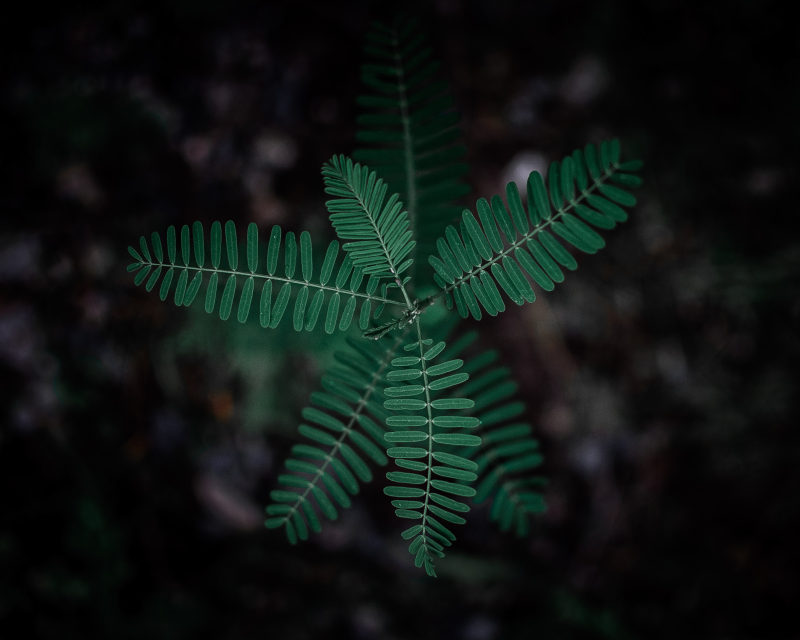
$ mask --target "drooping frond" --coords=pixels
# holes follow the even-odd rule
[[[201,222],[194,222],[191,228],[185,224],[178,233],[173,225],[166,232],[166,253],[159,233],[153,232],[149,241],[142,235],[138,248],[127,248],[134,261],[127,269],[134,273],[134,282],[151,291],[157,286],[162,301],[171,296],[177,306],[189,306],[202,297],[205,311],[211,313],[217,311],[221,319],[227,320],[234,311],[239,322],[246,322],[254,306],[262,327],[276,328],[293,301],[291,314],[294,330],[312,331],[321,320],[327,333],[348,329],[356,315],[361,329],[366,331],[371,320],[378,317],[386,306],[403,304],[378,293],[378,277],[365,277],[365,270],[355,265],[349,255],[339,260],[339,242],[329,243],[319,270],[315,265],[310,234],[306,230],[299,234],[299,246],[293,231],[283,235],[280,226],[273,226],[266,246],[258,239],[258,227],[252,222],[247,228],[245,259],[241,261],[235,225],[229,220],[224,227],[217,221],[212,224],[208,240]],[[198,295],[205,284],[205,296]]]
[[[358,129],[356,137],[360,147],[354,153],[354,159],[369,164],[389,185],[390,190],[398,192],[407,208],[417,243],[417,253],[425,257],[433,253],[435,242],[447,224],[457,219],[459,208],[454,202],[470,190],[465,182],[468,167],[463,161],[465,149],[460,143],[459,119],[447,86],[439,78],[439,66],[417,24],[412,20],[399,20],[389,26],[376,23],[367,34],[366,57],[361,73],[365,93],[357,99],[363,112],[357,119]],[[426,264],[425,269],[417,268],[429,280],[433,276]]]
[[[378,342],[347,340],[351,350],[335,353],[338,365],[322,377],[322,391],[311,394],[311,406],[302,411],[304,422],[297,431],[311,443],[292,446],[291,456],[285,462],[286,472],[278,477],[279,488],[270,493],[272,503],[266,508],[267,518],[265,523],[268,528],[283,527],[291,544],[308,538],[309,531],[319,532],[321,528],[320,514],[334,521],[338,516],[338,509],[351,506],[350,496],[358,493],[360,483],[371,482],[373,475],[364,457],[381,467],[386,465],[383,424],[388,414],[382,405],[386,371],[402,344],[403,334]]]
[[[467,456],[477,464],[476,505],[491,499],[490,519],[503,531],[513,530],[518,537],[526,536],[530,529],[529,517],[545,510],[544,498],[538,490],[545,482],[541,476],[535,475],[543,461],[538,442],[532,435],[532,426],[524,419],[525,405],[517,395],[518,385],[513,380],[509,368],[498,365],[499,353],[495,350],[487,350],[465,358],[464,370],[469,373],[471,379],[454,389],[454,393],[472,398],[475,406],[468,412],[480,419],[480,425],[476,432],[482,439],[481,445],[473,449]],[[457,355],[476,340],[478,334],[470,331],[453,344]]]
[[[491,203],[482,198],[477,201],[478,220],[470,210],[463,210],[460,231],[450,225],[437,243],[438,255],[429,256],[429,260],[436,272],[435,279],[443,290],[449,308],[454,302],[461,316],[481,319],[483,309],[492,316],[506,309],[500,290],[517,305],[533,301],[536,295],[528,277],[540,288],[549,291],[565,278],[562,269],[575,270],[578,264],[556,237],[582,252],[594,253],[606,244],[596,229],[609,230],[627,219],[625,208],[636,204],[635,197],[622,187],[635,187],[641,183],[640,178],[630,172],[638,170],[642,164],[638,161],[620,162],[619,141],[603,141],[598,152],[592,144],[549,166],[547,188],[539,172],[530,173],[527,186],[528,198],[526,213],[515,183],[508,183],[506,190],[508,208],[499,196],[493,196]]]
[[[326,202],[332,224],[339,238],[346,241],[342,248],[352,257],[354,265],[368,275],[396,279],[413,264],[413,257],[409,257],[415,246],[407,215],[397,193],[386,199],[387,185],[375,172],[343,155],[338,155],[323,165],[322,171],[326,193],[337,198]]]
[[[464,362],[454,359],[433,364],[445,348],[445,343],[423,338],[418,318],[415,322],[417,340],[403,347],[408,354],[392,359],[392,369],[386,376],[391,386],[386,388],[384,407],[393,413],[385,421],[391,430],[383,436],[390,446],[386,454],[393,458],[399,470],[387,473],[386,477],[392,483],[383,490],[391,498],[397,517],[414,521],[413,525],[403,531],[402,537],[410,541],[409,550],[415,558],[415,566],[424,568],[428,575],[436,576],[434,559],[444,557],[444,547],[449,547],[456,538],[449,526],[466,522],[463,516],[470,508],[462,501],[475,495],[475,489],[469,485],[476,479],[477,464],[462,455],[465,448],[478,446],[482,439],[468,432],[478,426],[479,420],[462,412],[474,405],[469,398],[451,397],[450,389],[468,380],[468,374],[458,371]]]

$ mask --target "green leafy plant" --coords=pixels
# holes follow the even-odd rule
[[[201,300],[205,310],[227,321],[233,313],[242,324],[255,315],[263,328],[276,328],[288,315],[295,331],[346,332],[355,322],[361,336],[350,335],[302,414],[301,443],[294,445],[266,509],[266,527],[283,528],[291,544],[322,530],[323,519],[334,520],[379,468],[392,463],[384,489],[399,517],[411,524],[401,532],[417,565],[435,577],[435,562],[455,540],[453,526],[463,524],[471,502],[491,501],[490,517],[503,530],[526,536],[532,515],[545,509],[537,470],[543,460],[508,369],[498,364],[496,351],[476,351],[476,332],[455,336],[451,319],[496,315],[506,310],[506,300],[518,305],[535,301],[537,289],[550,291],[578,266],[574,253],[594,253],[605,245],[601,233],[624,221],[635,200],[627,188],[639,186],[639,161],[622,161],[617,140],[589,145],[550,165],[546,180],[536,171],[528,176],[525,203],[515,183],[508,183],[504,197],[478,198],[473,211],[454,204],[466,191],[457,117],[446,87],[437,77],[437,66],[413,22],[399,21],[391,26],[375,25],[368,35],[359,121],[357,161],[343,155],[333,156],[322,168],[327,210],[336,236],[318,258],[307,230],[297,235],[274,225],[265,239],[255,224],[249,224],[241,244],[234,222],[213,222],[208,233],[200,222],[166,230],[165,243],[157,232],[130,248],[135,283],[187,307]],[[426,313],[437,305],[447,313]]]

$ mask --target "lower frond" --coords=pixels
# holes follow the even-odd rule
[[[474,405],[467,397],[452,397],[451,389],[469,379],[467,373],[459,371],[464,363],[459,359],[439,360],[446,343],[423,339],[418,318],[415,322],[417,340],[403,347],[408,354],[394,358],[387,379],[390,385],[386,389],[384,407],[392,413],[385,420],[390,430],[384,436],[389,446],[386,454],[395,460],[397,470],[385,474],[390,483],[383,492],[391,497],[397,517],[415,522],[402,532],[402,537],[410,541],[409,550],[415,558],[415,566],[424,568],[428,575],[436,576],[435,559],[444,557],[444,551],[455,539],[450,526],[464,523],[469,506],[463,501],[476,493],[470,484],[476,479],[477,464],[462,455],[465,448],[479,446],[481,439],[470,432],[479,425],[478,419],[463,412]]]
[[[510,370],[497,364],[499,353],[490,349],[465,358],[464,370],[470,374],[470,380],[456,388],[454,392],[474,399],[474,406],[469,412],[481,421],[477,431],[482,439],[481,445],[470,450],[466,456],[476,464],[477,481],[475,504],[491,500],[490,518],[503,532],[512,530],[519,538],[530,532],[530,516],[543,512],[546,507],[540,488],[546,484],[545,478],[536,474],[543,460],[538,441],[532,435],[532,427],[524,418],[525,406],[517,394],[517,384],[513,381]],[[477,333],[469,332],[454,342],[455,352],[458,356],[476,341]]]
[[[322,379],[322,390],[311,395],[311,405],[301,412],[305,422],[297,429],[310,443],[294,445],[285,464],[286,472],[278,477],[280,488],[271,492],[272,503],[266,507],[267,518],[264,524],[269,528],[283,527],[291,544],[308,538],[309,531],[320,532],[322,525],[320,515],[332,520],[338,519],[338,509],[351,506],[350,496],[357,494],[361,483],[371,482],[373,476],[368,462],[385,467],[387,460],[384,451],[384,424],[387,414],[381,403],[386,373],[404,338],[403,333],[377,342],[347,339],[351,350],[335,353],[337,364]]]

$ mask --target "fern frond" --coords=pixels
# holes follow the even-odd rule
[[[536,295],[528,277],[540,288],[549,291],[565,278],[562,269],[575,270],[578,263],[555,236],[582,252],[593,254],[606,244],[596,229],[609,230],[628,218],[625,208],[636,204],[635,196],[622,187],[635,187],[641,183],[640,178],[632,173],[641,167],[640,161],[621,162],[618,140],[603,141],[598,152],[592,144],[549,166],[547,188],[539,172],[531,173],[528,180],[528,210],[526,214],[515,183],[508,183],[506,190],[508,209],[499,196],[494,196],[490,203],[483,197],[476,202],[479,222],[471,211],[464,209],[459,230],[450,225],[437,243],[438,256],[433,255],[428,258],[436,273],[435,279],[442,289],[449,309],[454,303],[462,317],[482,318],[482,309],[493,316],[506,309],[500,290],[517,305],[535,300]]]
[[[395,358],[387,378],[391,386],[386,388],[384,407],[392,412],[385,422],[392,429],[383,436],[390,447],[387,452],[400,470],[387,473],[386,477],[392,484],[384,488],[384,493],[391,497],[398,518],[420,521],[403,531],[402,537],[410,541],[409,550],[415,557],[415,566],[424,568],[427,574],[436,577],[434,559],[444,557],[444,550],[456,539],[449,525],[465,523],[463,515],[470,509],[462,500],[475,495],[475,489],[468,485],[476,479],[477,464],[459,454],[464,448],[478,446],[482,439],[468,432],[479,425],[478,418],[462,414],[464,410],[474,405],[470,398],[452,397],[449,389],[468,380],[468,374],[458,371],[463,365],[462,360],[454,359],[433,364],[446,347],[443,341],[433,344],[432,339],[423,339],[419,319],[415,319],[417,340],[405,346],[404,350],[411,354]]]
[[[134,283],[151,291],[157,286],[162,302],[171,295],[176,306],[189,306],[198,299],[201,288],[205,284],[204,308],[207,313],[217,311],[221,319],[227,320],[235,310],[238,322],[245,323],[255,305],[261,327],[277,328],[293,300],[291,316],[294,330],[312,331],[321,319],[327,333],[349,329],[357,312],[359,328],[366,331],[372,319],[377,319],[386,305],[403,305],[377,292],[379,281],[377,277],[365,277],[364,269],[355,265],[349,255],[339,260],[339,243],[333,240],[328,246],[318,271],[315,265],[310,234],[305,230],[299,234],[299,247],[294,232],[283,233],[278,225],[273,226],[264,252],[254,222],[247,227],[244,260],[240,262],[240,249],[234,223],[228,220],[224,227],[217,220],[211,226],[208,240],[201,222],[182,226],[179,236],[174,225],[167,228],[165,253],[160,233],[153,232],[149,241],[142,235],[138,250],[130,246],[128,250],[134,261],[127,269],[134,273]]]
[[[355,265],[368,275],[396,279],[413,264],[413,257],[409,257],[415,246],[407,215],[397,193],[386,199],[387,185],[375,172],[343,155],[338,155],[323,165],[322,173],[325,185],[325,192],[337,198],[326,202],[332,224],[339,238],[347,241],[343,246]]]
[[[528,535],[530,528],[529,517],[545,510],[544,498],[537,489],[546,483],[544,478],[535,474],[543,460],[538,441],[532,435],[532,426],[522,417],[526,407],[517,394],[518,386],[513,379],[509,368],[498,365],[499,354],[495,349],[472,353],[479,334],[470,330],[452,341],[449,348],[450,355],[463,358],[465,362],[463,369],[470,376],[469,380],[453,389],[454,394],[471,398],[475,405],[465,413],[476,417],[481,421],[475,433],[482,437],[481,445],[465,452],[464,456],[475,462],[477,475],[475,505],[491,499],[490,520],[497,523],[500,529],[505,532],[512,530],[519,538]]]
[[[335,358],[339,364],[322,377],[322,391],[312,394],[310,407],[303,410],[302,415],[305,421],[297,431],[312,443],[293,445],[291,457],[285,461],[286,473],[279,476],[278,483],[282,488],[273,490],[270,495],[272,502],[266,509],[267,517],[265,524],[267,528],[283,527],[291,544],[307,539],[309,531],[319,532],[321,528],[320,514],[333,521],[339,517],[337,508],[347,508],[351,505],[350,496],[358,493],[360,483],[370,482],[373,476],[365,458],[380,466],[386,466],[383,424],[388,414],[380,402],[386,384],[385,375],[390,362],[398,352],[404,339],[403,333],[390,340],[375,342],[347,339],[352,351],[335,352]]]
[[[473,399],[475,404],[471,411],[480,421],[479,433],[482,439],[481,444],[468,457],[476,462],[478,478],[475,500],[477,505],[491,498],[490,518],[504,532],[513,529],[517,537],[524,537],[530,531],[529,516],[545,511],[544,497],[537,489],[545,484],[544,478],[534,474],[543,462],[538,442],[532,435],[532,426],[522,417],[526,407],[517,395],[518,385],[512,378],[510,369],[496,365],[499,355],[496,350],[488,350],[466,360],[465,369],[470,375],[470,380],[461,386],[456,391]]]
[[[406,206],[417,243],[417,252],[424,256],[433,253],[436,238],[440,236],[445,226],[457,218],[458,208],[453,201],[470,191],[465,182],[468,167],[463,161],[466,151],[460,143],[459,119],[447,86],[438,77],[438,64],[433,58],[431,50],[414,20],[399,20],[389,27],[376,22],[367,34],[366,59],[361,72],[365,93],[357,99],[363,113],[357,119],[358,129],[356,138],[361,147],[354,152],[354,159],[368,164],[384,178],[392,191],[397,191]]]

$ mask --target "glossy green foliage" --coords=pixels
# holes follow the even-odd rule
[[[401,533],[403,538],[410,541],[409,550],[415,558],[415,566],[424,568],[428,575],[436,576],[434,559],[444,557],[444,550],[456,539],[451,530],[452,524],[465,524],[464,514],[470,510],[465,500],[475,495],[475,489],[469,485],[477,479],[477,464],[462,455],[465,448],[478,446],[482,439],[472,433],[479,423],[478,419],[465,413],[474,403],[466,397],[453,397],[452,388],[465,382],[469,375],[462,371],[463,360],[441,358],[446,343],[422,339],[418,329],[418,340],[404,347],[405,354],[392,360],[392,370],[386,375],[390,385],[385,391],[384,407],[393,412],[385,421],[390,430],[384,436],[388,446],[387,455],[395,460],[396,469],[385,474],[390,483],[383,492],[391,498],[397,516],[413,523]]]
[[[508,183],[506,190],[506,204],[500,196],[494,196],[489,203],[484,197],[476,202],[477,215],[464,209],[459,230],[451,225],[437,242],[438,255],[429,256],[429,260],[436,272],[435,280],[445,294],[448,307],[455,306],[461,316],[481,319],[484,311],[493,316],[505,310],[504,296],[518,305],[536,300],[534,285],[548,292],[564,279],[564,270],[575,270],[578,263],[562,242],[584,253],[595,253],[606,245],[599,232],[611,229],[628,218],[626,210],[636,204],[635,197],[626,189],[638,186],[642,180],[633,173],[641,167],[640,161],[621,162],[618,140],[604,141],[598,148],[591,144],[549,167],[547,184],[538,172],[530,173],[527,185],[527,210],[523,203],[515,183]]]
[[[291,544],[307,539],[310,531],[321,531],[321,516],[334,521],[338,516],[338,510],[352,505],[350,497],[357,494],[362,483],[370,482],[373,477],[371,465],[386,466],[384,424],[389,414],[382,405],[383,391],[387,384],[385,374],[402,343],[402,336],[394,336],[378,342],[347,339],[348,350],[335,353],[337,364],[321,379],[322,390],[311,394],[311,405],[302,411],[304,421],[297,430],[307,442],[293,446],[291,456],[285,461],[285,472],[277,478],[281,488],[270,492],[272,503],[266,508],[267,518],[265,523],[268,528],[283,527]]]
[[[413,258],[409,257],[415,246],[407,215],[397,193],[386,199],[387,185],[369,168],[353,162],[350,158],[342,155],[334,157],[322,167],[326,194],[336,197],[325,202],[330,214],[330,220],[339,238],[346,241],[343,247],[357,268],[374,277],[396,278],[413,264]]]
[[[320,326],[327,333],[347,330],[355,320],[362,330],[366,330],[372,320],[380,316],[386,305],[401,304],[378,293],[378,276],[366,276],[364,268],[354,265],[353,257],[340,254],[338,241],[331,241],[321,261],[315,259],[310,235],[306,230],[299,234],[299,243],[293,231],[284,234],[278,225],[273,226],[266,242],[260,241],[257,226],[251,223],[246,230],[243,259],[239,260],[242,252],[234,223],[229,220],[223,228],[220,222],[212,223],[208,239],[201,222],[183,226],[179,234],[172,225],[167,230],[165,244],[159,234],[154,232],[149,241],[141,236],[138,250],[132,247],[128,249],[134,260],[127,269],[134,273],[135,285],[144,285],[147,291],[157,290],[162,301],[171,296],[175,305],[188,307],[199,299],[208,313],[216,313],[225,321],[233,315],[242,323],[255,313],[262,327],[275,328],[288,315],[296,331],[310,331]]]
[[[364,92],[357,100],[362,112],[358,117],[356,137],[359,147],[354,153],[355,159],[370,165],[389,185],[391,191],[396,191],[406,205],[418,245],[417,253],[424,258],[433,252],[436,242],[446,225],[457,218],[459,209],[455,201],[470,191],[465,181],[468,167],[464,161],[466,150],[460,142],[459,117],[447,86],[439,77],[439,66],[427,41],[414,20],[399,20],[390,25],[374,23],[367,35],[361,77]],[[417,268],[427,281],[433,274],[424,263]]]

